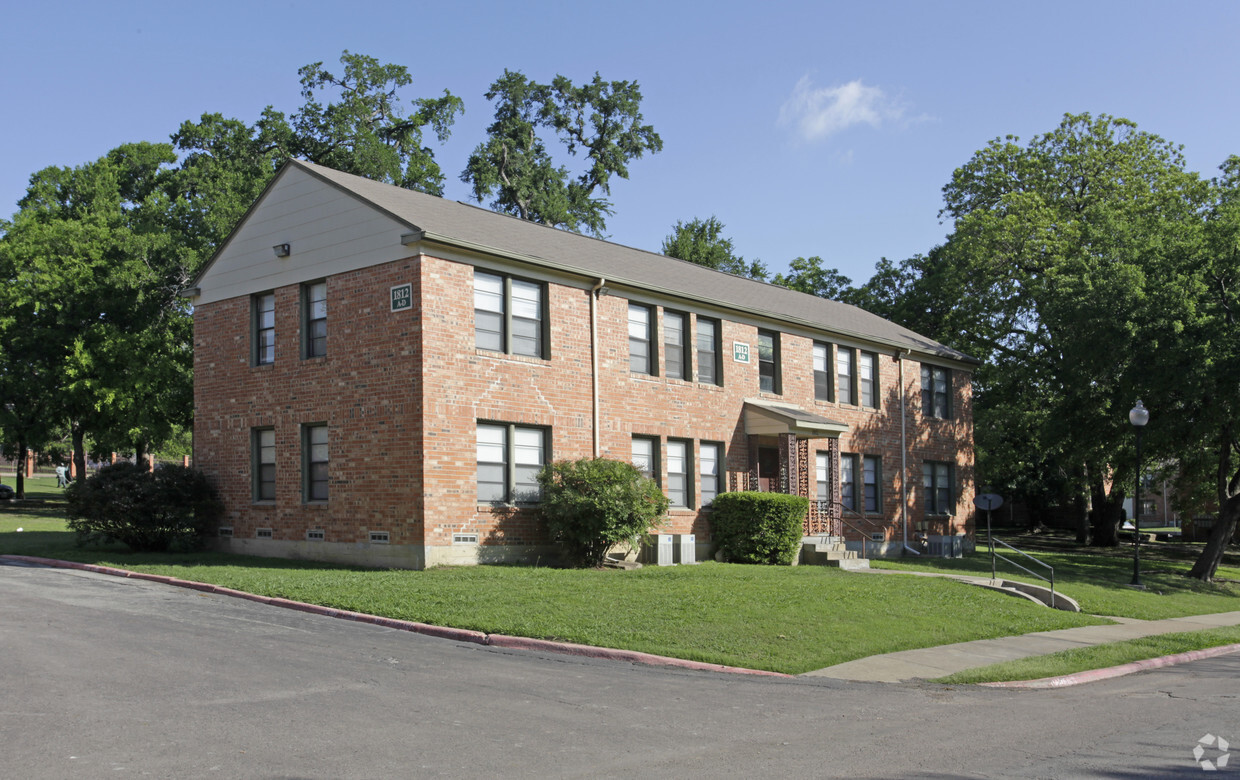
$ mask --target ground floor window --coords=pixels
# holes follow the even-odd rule
[[[692,507],[691,475],[692,443],[688,441],[669,439],[667,443],[667,496],[672,507]]]
[[[544,428],[501,423],[481,422],[477,426],[477,442],[476,449],[478,502],[491,504],[534,503],[541,499],[541,490],[536,477],[548,460],[547,432]]]
[[[924,512],[928,515],[947,515],[953,513],[954,507],[952,484],[952,464],[939,462],[924,462],[923,467],[924,499],[925,503]]]
[[[252,439],[253,457],[253,501],[275,501],[275,470],[276,466],[275,449],[275,431],[271,428],[253,429]]]
[[[881,513],[881,457],[872,455],[842,454],[840,463],[841,501],[843,509],[856,512]]]
[[[815,470],[816,476],[816,499],[819,501],[830,501],[829,466],[829,454],[825,452],[818,452],[816,456]]]
[[[723,444],[708,442],[702,442],[699,446],[700,455],[699,464],[701,499],[701,506],[709,506],[720,492],[723,492],[720,465],[723,453]]]
[[[658,462],[659,442],[658,437],[639,436],[635,434],[632,438],[631,451],[631,462],[645,477],[654,480],[656,484],[660,483],[660,471]]]
[[[329,467],[328,428],[326,424],[313,424],[302,426],[303,444],[303,492],[304,500],[308,502],[327,501],[329,496],[328,465]]]

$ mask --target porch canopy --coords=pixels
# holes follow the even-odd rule
[[[746,434],[765,436],[769,435],[790,434],[799,439],[831,438],[836,439],[850,428],[847,424],[829,419],[805,410],[794,405],[771,402],[766,400],[746,399],[744,403],[744,421]]]

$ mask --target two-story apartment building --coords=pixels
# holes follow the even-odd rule
[[[972,530],[973,458],[970,376],[974,361],[952,349],[854,307],[297,161],[283,167],[189,289],[195,320],[195,461],[219,488],[227,508],[220,544],[238,552],[409,567],[502,560],[553,560],[554,553],[537,520],[537,470],[554,459],[600,456],[632,460],[662,484],[673,506],[663,532],[695,535],[700,559],[710,554],[710,503],[722,491],[754,489],[799,493],[815,500],[805,531],[879,540],[896,552],[919,533],[964,534]]]

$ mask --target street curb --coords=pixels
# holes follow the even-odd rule
[[[682,668],[692,670],[789,678],[794,676],[776,672],[705,663],[638,652],[539,639],[509,636],[421,623],[343,610],[276,597],[263,596],[216,585],[110,567],[24,555],[0,555],[0,560],[6,560],[142,580],[242,599],[313,614],[364,623],[441,638],[501,648],[539,651],[649,665]]]
[[[1061,688],[1123,676],[1152,669],[1219,656],[1240,651],[1240,644],[1231,644],[1137,661],[1113,667],[1085,671],[1067,675],[1022,681],[992,682],[978,683],[982,686],[1001,688],[1044,689]]]

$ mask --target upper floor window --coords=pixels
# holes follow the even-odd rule
[[[951,384],[950,373],[949,369],[922,364],[921,370],[921,396],[923,415],[943,419],[951,418]]]
[[[628,324],[630,368],[631,372],[652,375],[656,374],[656,364],[653,334],[653,323],[652,308],[631,302],[628,307]]]
[[[877,409],[879,407],[878,357],[875,353],[861,352],[856,354],[858,358],[857,368],[859,391],[859,406]]]
[[[925,500],[924,512],[929,515],[937,514],[942,515],[952,514],[954,509],[952,478],[952,464],[941,462],[923,462],[924,502]]]
[[[839,347],[836,351],[836,365],[838,401],[842,404],[851,404],[855,403],[854,381],[855,377],[854,362],[854,350]]]
[[[476,348],[541,358],[547,358],[547,329],[546,290],[542,284],[491,273],[474,270],[475,332]]]
[[[701,442],[699,446],[700,453],[699,460],[701,506],[709,506],[717,495],[722,491],[722,473],[720,467],[724,447],[719,443]]]
[[[780,336],[779,332],[759,330],[758,335],[758,346],[760,391],[777,394],[782,393],[780,370]]]
[[[303,499],[308,502],[327,501],[329,496],[329,474],[328,426],[324,424],[316,424],[302,426],[303,446]]]
[[[326,352],[327,330],[327,303],[326,296],[327,286],[325,280],[302,286],[302,328],[304,344],[304,357],[308,358],[324,356]]]
[[[717,385],[723,385],[721,361],[719,361],[721,330],[719,321],[698,316],[696,322],[696,346],[698,365],[697,378],[699,382]]]
[[[537,502],[541,497],[541,488],[536,477],[548,460],[547,455],[546,430],[542,428],[498,423],[478,423],[476,452],[477,472],[477,502],[496,504]]]
[[[275,328],[274,311],[275,297],[274,293],[264,293],[254,297],[252,302],[253,308],[253,346],[254,364],[258,365],[274,363],[275,351]]]
[[[821,401],[833,401],[833,385],[831,379],[831,346],[823,343],[814,343],[812,356],[813,362],[813,372],[815,399]]]
[[[665,354],[665,371],[667,377],[676,379],[687,380],[691,378],[689,343],[686,337],[686,326],[688,318],[685,314],[665,310],[663,314],[663,338]]]

